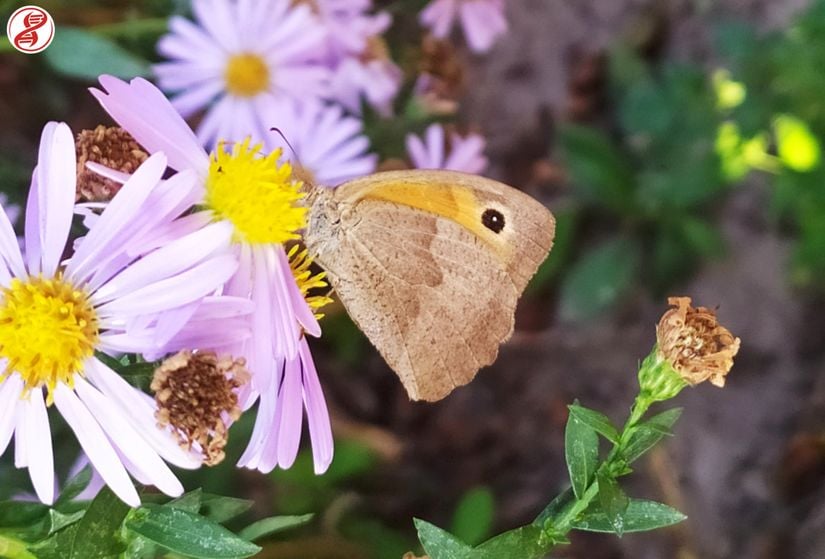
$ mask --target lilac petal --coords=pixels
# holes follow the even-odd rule
[[[0,385],[0,456],[5,453],[14,431],[16,420],[18,403],[22,395],[23,387],[22,379],[17,374],[13,374]]]
[[[296,281],[291,271],[285,251],[282,248],[276,251],[276,273],[280,273],[286,288],[289,299],[289,305],[295,318],[308,334],[314,337],[319,337],[321,334],[321,329],[316,317],[307,303],[305,298],[301,293]]]
[[[140,507],[140,500],[133,484],[129,476],[106,435],[94,417],[73,391],[61,383],[54,392],[55,405],[71,428],[89,459],[106,483],[119,498],[132,507]]]
[[[25,259],[28,269],[29,274],[36,275],[40,273],[41,250],[41,244],[39,222],[39,186],[37,180],[37,169],[35,168],[32,178],[31,184],[27,199],[24,229],[25,249]]]
[[[253,386],[260,392],[269,391],[274,381],[272,368],[273,354],[281,355],[279,343],[282,338],[281,332],[277,329],[277,319],[272,316],[275,296],[269,289],[276,289],[267,273],[266,258],[265,252],[269,247],[259,248],[255,247],[252,253],[254,272],[252,300],[256,307],[251,318],[253,331],[257,333],[252,340],[253,349],[250,357],[249,368],[253,376]]]
[[[429,156],[422,140],[417,135],[409,134],[406,138],[406,147],[410,158],[415,168],[424,169],[429,167]]]
[[[4,209],[0,208],[0,265],[8,270],[14,277],[26,277],[26,271],[17,238],[12,225]]]
[[[49,505],[53,504],[55,495],[54,478],[54,463],[51,436],[46,407],[41,389],[30,390],[28,400],[21,401],[22,413],[25,425],[25,438],[22,442],[26,456],[26,463],[36,493],[41,502]]]
[[[178,496],[183,493],[183,487],[172,472],[159,456],[129,423],[117,406],[83,378],[77,378],[75,389],[79,397],[103,429],[117,451],[128,459],[129,463],[151,480],[151,484],[155,486],[167,495]]]
[[[324,396],[315,365],[306,338],[301,340],[300,354],[303,371],[303,396],[306,409],[314,463],[315,473],[320,475],[327,470],[332,461],[334,444],[329,415]]]
[[[15,468],[20,469],[27,467],[28,459],[25,442],[27,441],[26,432],[27,427],[26,422],[26,413],[21,403],[15,418],[14,435],[14,464]]]
[[[278,396],[274,393],[269,396],[275,403],[275,413],[271,420],[269,427],[270,431],[264,441],[264,446],[260,453],[256,466],[256,469],[262,473],[269,473],[278,465],[278,453],[279,437],[281,432],[280,425],[281,414],[278,411],[277,407],[280,403]],[[262,395],[263,399],[267,395]]]
[[[38,209],[37,220],[41,250],[41,272],[48,277],[54,276],[66,245],[72,220],[76,185],[76,159],[74,138],[70,129],[65,123],[50,122],[43,130],[39,151],[37,168],[35,172],[38,186]]]
[[[442,168],[444,163],[445,157],[444,153],[445,145],[444,130],[442,126],[437,124],[433,124],[428,127],[426,131],[426,143],[429,154],[429,164],[430,168]]]
[[[286,364],[283,381],[278,399],[280,415],[278,442],[277,449],[278,465],[285,470],[292,466],[297,456],[300,443],[303,414],[301,378],[301,359],[297,357]]]
[[[128,180],[131,175],[130,174],[115,170],[98,163],[90,161],[87,161],[85,165],[88,169],[100,176],[108,179],[119,184],[123,184]]]
[[[237,271],[227,283],[224,288],[224,292],[228,295],[237,296],[243,298],[249,298],[252,294],[252,289],[254,269],[252,250],[249,244],[236,244],[236,255],[238,256],[239,264]]]
[[[297,340],[300,335],[293,311],[289,302],[289,293],[288,284],[283,272],[278,265],[278,261],[276,257],[276,251],[283,251],[283,247],[263,247],[262,252],[265,258],[266,266],[266,279],[256,278],[256,281],[266,281],[270,288],[271,304],[270,312],[274,313],[272,324],[276,336],[275,345],[275,355],[282,356],[291,360],[297,353]],[[290,276],[289,281],[294,282],[294,278]]]
[[[170,340],[161,345],[155,341],[155,336],[149,336],[145,344],[140,345],[131,340],[128,335],[114,335],[104,334],[101,338],[101,343],[105,343],[106,348],[121,352],[132,352],[141,353],[149,360],[156,360],[164,355],[186,349],[205,349],[216,350],[233,355],[240,355],[244,353],[229,350],[252,338],[252,331],[248,320],[236,318],[234,319],[223,319],[220,323],[220,328],[215,328],[215,322],[194,320],[190,322]],[[147,345],[155,349],[146,350]]]
[[[101,287],[93,294],[93,302],[98,305],[129,294],[146,286],[171,277],[204,262],[214,255],[229,249],[232,233],[232,226],[227,222],[218,222],[170,243],[162,248],[156,250],[134,263]]]
[[[233,256],[227,255],[213,258],[176,275],[145,286],[119,298],[102,305],[97,309],[103,318],[118,314],[122,316],[136,316],[157,313],[184,305],[201,298],[213,292],[233,274],[237,266],[237,262]]]
[[[189,117],[196,112],[208,105],[217,97],[222,94],[225,85],[219,80],[215,79],[201,84],[190,87],[186,92],[179,95],[172,99],[172,106],[184,117]]]
[[[193,453],[182,450],[169,432],[158,427],[154,416],[155,409],[142,393],[130,385],[120,376],[97,359],[92,357],[85,363],[85,371],[88,379],[110,400],[117,403],[119,409],[129,417],[132,425],[160,456],[173,465],[187,469],[197,469],[201,464],[201,459]]]
[[[135,172],[114,197],[93,227],[83,239],[66,267],[66,276],[78,280],[84,279],[92,274],[98,255],[109,253],[113,238],[144,209],[143,204],[163,175],[167,164],[166,157],[162,154],[155,154],[147,159]]]
[[[201,301],[195,301],[191,303],[163,313],[158,316],[153,338],[153,344],[157,346],[162,346],[166,344],[182,330],[191,320],[201,303]],[[220,329],[224,329],[223,323]]]
[[[151,153],[162,151],[167,154],[169,165],[176,170],[192,169],[205,176],[209,165],[208,157],[192,131],[166,98],[153,84],[141,78],[136,78],[127,83],[111,76],[103,75],[99,80],[105,92],[93,88],[90,91],[115,121],[126,130],[146,149]]]
[[[231,10],[229,3],[222,0],[217,1],[211,0],[193,0],[192,9],[198,21],[216,41],[224,51],[231,52],[240,50],[240,46],[238,34],[236,30],[234,14]]]
[[[271,428],[274,422],[277,397],[268,396],[259,399],[259,405],[256,419],[252,434],[248,445],[238,462],[237,466],[252,469],[257,469],[263,451],[266,443],[269,437],[277,438],[277,431]]]

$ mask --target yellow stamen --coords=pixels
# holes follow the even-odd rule
[[[227,89],[231,94],[241,97],[253,97],[268,89],[270,78],[270,70],[264,59],[259,55],[252,53],[242,53],[231,56],[224,71],[224,77]]]
[[[6,368],[2,375],[18,372],[29,389],[45,386],[52,392],[59,381],[73,387],[74,375],[82,371],[84,361],[93,355],[99,333],[97,315],[86,292],[75,287],[58,275],[54,278],[32,277],[25,280],[13,279],[9,287],[2,288],[0,304],[0,358],[7,360]]]
[[[281,150],[276,150],[266,156],[260,156],[261,143],[251,147],[249,138],[234,145],[230,153],[222,142],[212,156],[207,182],[205,203],[215,214],[216,218],[229,220],[235,227],[235,241],[256,244],[281,244],[300,236],[296,233],[305,227],[307,210],[300,202],[304,196],[301,190],[302,183],[293,179],[291,165],[287,163],[278,164]]]
[[[290,250],[288,254],[291,270],[302,295],[303,295],[311,309],[315,311],[328,304],[333,302],[332,298],[325,294],[321,295],[309,295],[309,290],[322,289],[326,288],[330,285],[325,280],[326,276],[326,272],[321,272],[313,275],[310,267],[313,262],[306,249],[300,250],[298,245],[294,245]],[[325,315],[315,312],[316,318],[320,320]]]

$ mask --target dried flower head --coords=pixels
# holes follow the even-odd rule
[[[121,128],[99,125],[93,130],[83,130],[76,136],[77,171],[76,201],[99,202],[109,201],[121,187],[121,185],[86,168],[86,162],[93,162],[131,175],[149,156],[128,132]]]
[[[212,352],[201,352],[181,351],[163,362],[155,371],[151,385],[158,407],[156,418],[161,427],[171,426],[182,447],[189,448],[198,442],[204,456],[204,463],[211,466],[220,463],[224,458],[229,423],[238,419],[241,412],[238,402],[237,390],[251,378],[245,367],[245,359],[219,358]]]
[[[688,384],[695,385],[708,380],[716,386],[722,387],[725,383],[725,377],[732,367],[734,357],[740,348],[740,339],[732,335],[730,331],[719,324],[714,311],[704,307],[693,308],[689,297],[670,297],[667,302],[675,308],[669,309],[663,316],[657,327],[658,352]]]

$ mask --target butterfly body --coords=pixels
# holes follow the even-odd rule
[[[346,183],[334,189],[316,187],[307,195],[310,206],[308,225],[304,239],[313,258],[328,272],[329,281],[351,316],[399,376],[412,399],[436,401],[473,379],[479,369],[495,361],[499,345],[511,337],[518,298],[552,246],[554,219],[545,207],[525,194],[499,182],[463,173],[421,170],[379,173]]]

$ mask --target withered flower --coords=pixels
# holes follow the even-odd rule
[[[657,327],[657,335],[658,351],[689,385],[695,385],[708,380],[715,386],[722,387],[725,383],[725,377],[733,367],[733,359],[740,347],[740,339],[732,335],[730,331],[719,324],[714,311],[704,307],[693,308],[689,297],[670,297],[667,302],[674,307],[670,309],[664,314]]]
[[[214,352],[201,352],[181,351],[163,362],[156,370],[151,385],[158,407],[156,418],[161,427],[171,426],[181,446],[190,450],[195,443],[199,445],[204,456],[204,463],[210,466],[218,464],[224,459],[228,430],[227,421],[232,422],[240,417],[241,412],[238,402],[237,390],[251,378],[245,367],[245,360],[228,357],[218,357]]]
[[[128,132],[118,127],[108,127],[100,125],[93,130],[83,130],[76,136],[77,171],[76,201],[103,202],[111,200],[120,188],[120,184],[97,174],[86,167],[86,162],[94,162],[127,174],[133,173],[141,163],[147,159],[148,155]]]

